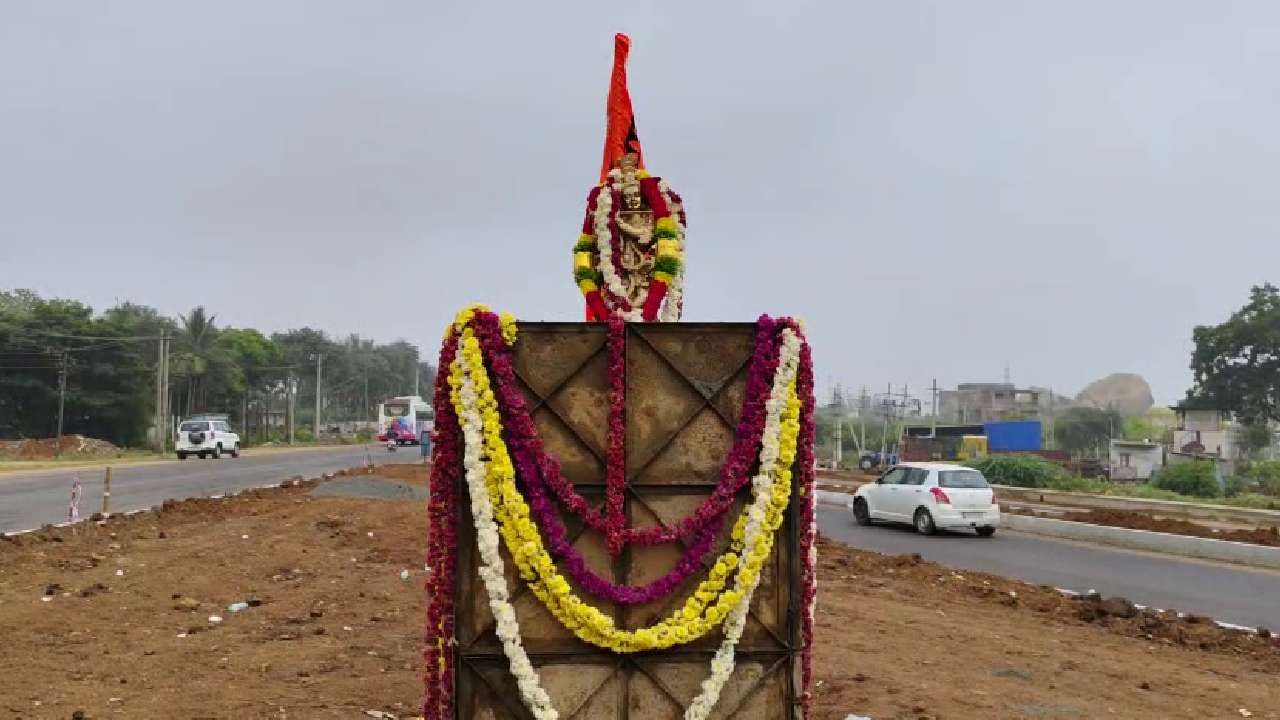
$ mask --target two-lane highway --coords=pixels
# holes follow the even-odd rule
[[[822,535],[856,548],[891,554],[919,553],[926,559],[954,569],[982,571],[1036,584],[1046,584],[1078,592],[1096,590],[1104,595],[1119,595],[1142,605],[1210,616],[1217,620],[1250,627],[1280,628],[1280,572],[1126,550],[1003,531],[986,540],[971,533],[921,536],[909,526],[857,526],[846,508],[820,505],[817,514]]]
[[[989,540],[970,535],[919,536],[908,528],[856,526],[847,509],[822,504],[817,514],[823,536],[858,548],[892,554],[918,553],[947,567],[982,571],[1080,592],[1095,589],[1105,595],[1122,595],[1140,604],[1211,616],[1218,620],[1248,626],[1280,627],[1280,572],[1142,553],[1002,531]],[[112,481],[112,512],[120,512],[158,505],[165,500],[215,495],[280,482],[292,476],[310,477],[365,463],[364,446],[329,448],[249,450],[239,459],[164,461],[114,467]],[[95,467],[0,473],[0,531],[11,532],[65,520],[72,483],[77,477],[83,486],[82,517],[101,508],[103,468]],[[404,448],[392,454],[376,444],[367,450],[375,463],[422,462],[417,448]]]
[[[155,506],[166,500],[223,494],[249,488],[278,483],[294,476],[312,477],[365,463],[366,449],[363,445],[317,448],[245,450],[239,458],[169,460],[122,465],[112,469],[111,512],[123,512]],[[83,487],[80,514],[86,517],[101,508],[104,468],[95,466],[0,473],[0,532],[20,531],[66,520],[72,484],[77,478]],[[367,451],[376,464],[422,462],[418,447],[405,447],[393,453],[378,445],[370,445]]]

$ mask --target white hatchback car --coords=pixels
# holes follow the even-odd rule
[[[868,525],[877,520],[893,522],[912,523],[919,533],[932,534],[941,529],[973,528],[980,536],[991,537],[1000,523],[1000,512],[995,493],[979,470],[958,465],[939,463],[904,463],[893,468],[880,478],[857,489],[851,508],[855,520],[861,525]]]
[[[225,452],[236,458],[240,455],[240,439],[225,420],[217,419],[184,420],[180,425],[176,441],[176,453],[179,460],[184,460],[190,455],[195,455],[202,459],[209,457],[217,459]]]

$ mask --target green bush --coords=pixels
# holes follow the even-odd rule
[[[980,471],[993,484],[1032,488],[1046,488],[1066,480],[1067,475],[1064,469],[1052,462],[1034,455],[991,455],[967,462],[966,465]]]
[[[1206,461],[1194,461],[1164,467],[1157,472],[1151,482],[1154,487],[1180,494],[1200,498],[1212,498],[1220,496],[1221,490],[1215,476],[1213,463]]]
[[[297,442],[312,442],[315,438],[313,432],[310,428],[302,427],[296,427],[294,435]]]
[[[361,428],[356,433],[356,439],[360,442],[369,442],[373,437],[373,431],[366,428]]]
[[[1246,464],[1239,472],[1240,477],[1252,484],[1257,486],[1260,492],[1269,495],[1280,496],[1280,460],[1271,460],[1269,461],[1256,461]]]

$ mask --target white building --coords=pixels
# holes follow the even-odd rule
[[[1156,470],[1164,466],[1164,449],[1162,444],[1149,441],[1133,441],[1113,438],[1110,442],[1110,479],[1115,480],[1145,481],[1150,479]]]

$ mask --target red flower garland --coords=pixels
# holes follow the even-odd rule
[[[810,720],[813,682],[812,665],[812,653],[814,633],[813,609],[816,599],[816,566],[808,560],[816,542],[814,521],[816,496],[816,476],[814,452],[814,442],[816,433],[814,411],[815,405],[812,358],[810,346],[802,339],[797,379],[797,393],[802,403],[797,462],[801,471],[798,484],[801,494],[798,522],[800,526],[800,559],[802,566],[802,627],[803,645],[801,658],[802,670],[801,707],[803,720]]]
[[[458,500],[457,495],[461,465],[460,450],[462,446],[459,423],[450,398],[449,369],[455,358],[459,340],[456,332],[451,331],[441,350],[433,399],[436,414],[430,487],[426,591],[428,602],[425,635],[424,720],[453,720],[454,661],[452,645],[454,636],[454,599],[457,545]]]
[[[624,530],[626,525],[624,510],[626,487],[625,438],[625,389],[626,379],[625,356],[625,324],[620,317],[614,315],[609,317],[607,346],[609,379],[608,446],[607,450],[605,515],[607,550],[612,557],[618,557],[625,544]]]
[[[732,505],[737,492],[749,481],[764,422],[764,404],[768,397],[770,384],[778,364],[778,335],[784,327],[799,331],[798,324],[789,318],[777,319],[762,316],[757,323],[755,360],[750,367],[743,408],[735,437],[735,445],[721,471],[719,483],[710,496],[692,513],[671,526],[629,527],[622,531],[623,543],[647,546],[695,538],[709,523],[717,521]],[[542,467],[542,478],[566,507],[591,528],[608,536],[612,527],[606,515],[593,509],[562,474],[557,461],[546,453],[535,436],[533,441]]]

